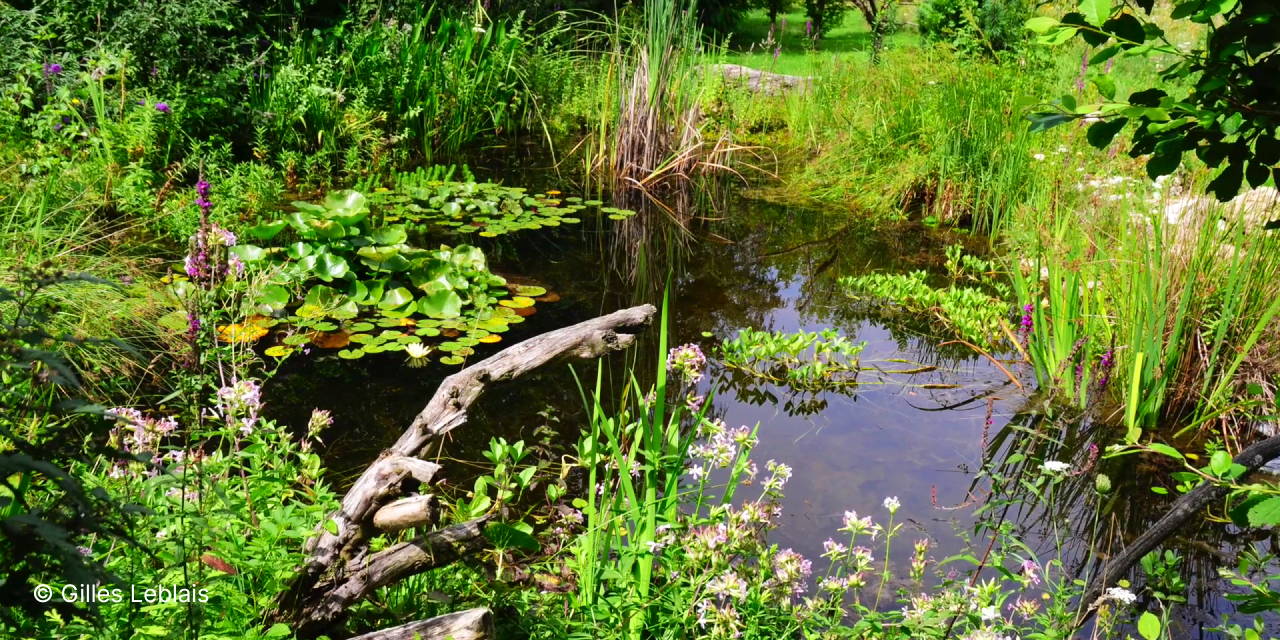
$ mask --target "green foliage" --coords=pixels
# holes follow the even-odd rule
[[[14,287],[0,286],[0,561],[4,562],[6,577],[0,588],[7,605],[0,614],[0,630],[23,627],[25,621],[56,613],[96,613],[96,608],[81,609],[69,603],[34,599],[32,589],[38,584],[86,584],[116,580],[110,568],[84,553],[85,545],[96,539],[128,549],[139,543],[131,526],[141,509],[119,497],[124,493],[104,491],[78,471],[84,460],[112,460],[118,453],[91,447],[76,452],[67,446],[77,428],[82,428],[89,416],[102,410],[77,398],[84,390],[71,364],[54,351],[59,342],[77,341],[50,333],[52,316],[59,310],[48,295],[51,290],[94,281],[86,276],[42,270],[18,270]]]
[[[948,43],[960,50],[970,53],[989,54],[1017,47],[1026,40],[1024,24],[1032,14],[1031,4],[1026,0],[928,0],[920,5],[917,18],[921,35],[927,40]]]
[[[834,329],[826,329],[819,332],[796,332],[764,331],[743,327],[735,338],[723,342],[718,349],[725,366],[745,371],[755,376],[778,381],[797,389],[816,389],[858,383],[858,374],[865,369],[860,364],[859,356],[867,342],[854,343]]]
[[[1191,151],[1207,166],[1218,170],[1215,179],[1204,187],[1224,202],[1234,197],[1245,182],[1253,188],[1277,179],[1276,166],[1280,161],[1280,141],[1275,114],[1280,103],[1280,89],[1267,79],[1280,74],[1280,57],[1274,45],[1280,35],[1280,7],[1265,0],[1228,1],[1174,0],[1170,18],[1198,26],[1204,36],[1188,51],[1174,45],[1152,15],[1154,0],[1138,0],[1113,3],[1107,0],[1085,0],[1079,10],[1057,19],[1041,16],[1028,21],[1027,26],[1041,34],[1040,41],[1059,45],[1077,36],[1097,50],[1088,63],[1098,64],[1116,57],[1172,56],[1176,62],[1160,70],[1159,85],[1134,91],[1124,100],[1117,100],[1114,86],[1098,83],[1104,103],[1083,105],[1065,97],[1052,110],[1035,115],[1033,125],[1042,128],[1087,117],[1095,121],[1090,128],[1090,143],[1106,149],[1117,134],[1129,124],[1134,128],[1129,153],[1134,157],[1147,156],[1147,172],[1152,178],[1173,173],[1183,161],[1184,154]]]
[[[412,232],[427,233],[475,234],[484,237],[494,237],[522,230],[531,230],[580,222],[579,212],[591,206],[613,219],[620,219],[634,215],[634,211],[601,206],[603,202],[596,200],[585,202],[578,196],[561,197],[559,192],[529,194],[525,188],[471,180],[465,182],[436,179],[421,171],[398,175],[394,190],[376,189],[370,194],[374,204],[381,209],[379,219],[386,223],[401,223]]]
[[[990,348],[999,344],[1008,335],[1007,328],[1002,328],[1012,308],[1010,287],[994,276],[994,263],[963,252],[961,245],[953,245],[947,249],[948,258],[947,265],[952,280],[945,288],[929,285],[929,274],[923,270],[904,274],[889,274],[875,273],[862,276],[840,278],[840,283],[853,295],[859,294],[887,300],[913,313],[928,313],[946,330],[980,346]],[[959,282],[966,278],[975,282],[980,286],[959,286]]]
[[[291,308],[288,320],[297,338],[286,338],[286,346],[309,342],[341,348],[340,358],[357,358],[369,353],[405,350],[418,359],[435,349],[447,354],[441,360],[454,365],[473,353],[475,345],[523,320],[514,310],[533,305],[531,297],[510,293],[536,293],[508,288],[504,279],[489,272],[482,250],[466,245],[424,250],[408,243],[409,233],[404,224],[377,225],[364,195],[354,191],[331,192],[321,203],[294,202],[295,210],[282,219],[265,222],[248,230],[249,236],[274,244],[265,248],[242,244],[233,248],[238,258],[251,265],[260,264],[278,274],[258,302],[260,312],[267,316]],[[434,342],[430,349],[420,346],[425,338],[454,337]]]

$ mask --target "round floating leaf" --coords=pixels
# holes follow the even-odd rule
[[[519,296],[523,296],[531,298],[544,295],[548,292],[544,287],[532,285],[523,285],[515,287],[514,292]]]
[[[415,333],[420,336],[433,337],[440,335],[440,330],[434,327],[420,327]]]
[[[270,357],[281,358],[291,354],[296,350],[287,346],[280,345],[276,345],[266,349],[264,352],[265,355]]]
[[[325,332],[334,331],[338,329],[338,325],[332,322],[318,322],[311,325],[315,330]]]
[[[584,205],[591,206],[599,206],[603,204],[603,201],[599,200],[591,199],[593,200],[587,200],[583,202]]]
[[[365,332],[370,331],[375,327],[372,323],[365,321],[362,321],[353,323],[346,328],[352,332]]]
[[[524,296],[514,296],[512,299],[502,300],[498,303],[505,307],[516,309],[525,308],[533,306],[535,302],[532,298]]]
[[[338,357],[345,359],[356,359],[362,357],[365,353],[364,349],[344,349],[338,352]]]
[[[295,333],[284,338],[282,342],[287,345],[294,346],[298,346],[306,343],[310,341],[311,337],[310,335],[302,333]]]
[[[501,341],[501,336],[494,334],[490,334],[483,337],[478,338],[478,342],[483,343],[497,343]]]
[[[440,362],[447,365],[456,365],[461,364],[465,361],[462,357],[454,355],[449,355],[447,356],[441,357]]]
[[[351,343],[364,344],[372,342],[374,340],[374,336],[366,333],[358,333],[350,335],[349,339]]]

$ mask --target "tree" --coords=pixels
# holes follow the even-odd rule
[[[1132,157],[1149,155],[1146,166],[1151,179],[1175,172],[1188,150],[1217,172],[1207,189],[1223,202],[1234,197],[1244,182],[1255,188],[1271,179],[1280,182],[1280,81],[1280,5],[1272,0],[1173,0],[1171,18],[1202,25],[1204,39],[1188,50],[1175,45],[1150,17],[1155,0],[1082,0],[1078,10],[1060,18],[1034,17],[1026,23],[1048,45],[1062,44],[1078,36],[1097,51],[1088,61],[1093,66],[1119,56],[1172,55],[1177,61],[1160,71],[1161,86],[1134,91],[1125,101],[1116,100],[1114,83],[1105,75],[1094,76],[1093,83],[1106,102],[1079,106],[1071,95],[1061,98],[1051,110],[1033,115],[1033,128],[1040,129],[1087,117],[1094,122],[1086,132],[1090,144],[1105,149],[1122,129],[1132,125],[1133,134],[1129,152]]]
[[[813,25],[812,36],[816,38],[823,36],[833,27],[837,25],[846,9],[846,0],[804,0],[806,14]]]
[[[884,39],[892,20],[892,13],[896,7],[896,0],[851,0],[853,5],[863,16],[870,28],[872,40],[871,59],[873,64],[878,63],[884,44]]]
[[[785,12],[790,9],[791,4],[790,0],[760,0],[757,5],[766,11],[768,16],[770,25],[773,26],[777,24],[778,15]]]

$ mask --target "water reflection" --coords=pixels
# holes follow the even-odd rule
[[[785,517],[775,542],[816,558],[847,508],[883,519],[882,499],[897,495],[908,523],[905,538],[930,537],[938,558],[966,551],[957,531],[972,531],[981,518],[1001,518],[1031,540],[1048,541],[1055,530],[1069,540],[1068,559],[1081,575],[1126,536],[1159,518],[1168,500],[1152,500],[1147,479],[1164,476],[1136,473],[1137,459],[1094,461],[1090,443],[1106,444],[1114,435],[1104,428],[1067,417],[1052,420],[1042,401],[1019,390],[999,368],[962,345],[940,346],[927,317],[897,315],[884,307],[853,303],[840,290],[836,278],[875,271],[942,270],[943,248],[957,241],[981,252],[983,241],[907,223],[875,229],[819,210],[738,199],[722,203],[716,215],[674,217],[660,208],[646,207],[635,217],[619,222],[585,219],[582,224],[491,239],[482,245],[496,271],[536,282],[560,295],[477,357],[534,334],[641,302],[657,303],[669,278],[672,295],[670,343],[697,342],[707,347],[745,327],[787,331],[835,328],[854,341],[867,341],[864,359],[904,358],[936,367],[893,384],[851,387],[835,391],[799,392],[724,370],[712,377],[721,388],[714,410],[730,425],[761,423],[756,459],[784,461],[796,470],[783,504]],[[325,452],[337,483],[357,472],[410,423],[446,372],[438,367],[410,371],[397,353],[347,362],[328,357],[293,364],[269,387],[273,416],[301,425],[312,407],[332,409],[336,421]],[[583,423],[581,396],[567,366],[561,363],[492,390],[472,409],[470,422],[441,444],[438,454],[473,461],[492,435],[533,441],[549,409],[562,433],[546,446],[567,452]],[[1097,540],[1088,536],[1094,514],[1092,475],[1082,472],[1059,485],[1061,511],[1051,514],[1016,491],[1044,458],[1070,462],[1077,470],[1100,464],[1116,485],[1104,503]],[[653,371],[654,347],[648,334],[629,354],[604,361],[607,379],[620,382],[628,358],[643,372]],[[992,473],[1012,480],[1013,493],[993,497],[989,480]],[[994,499],[1011,501],[975,516],[977,504]],[[469,473],[459,464],[449,468],[456,481]],[[1204,571],[1206,555],[1192,556]]]

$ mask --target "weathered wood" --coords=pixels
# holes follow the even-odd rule
[[[476,608],[435,617],[361,635],[349,640],[490,640],[496,637],[492,613],[488,608]]]
[[[706,66],[711,71],[720,75],[726,80],[742,84],[751,91],[768,95],[779,95],[790,91],[806,89],[812,85],[813,81],[811,77],[785,75],[768,72],[733,64],[715,64]]]
[[[372,522],[375,528],[385,532],[396,532],[411,528],[421,527],[429,525],[435,520],[436,502],[434,495],[427,494],[407,497],[392,502],[382,507],[373,515]]]
[[[301,636],[317,635],[343,615],[346,607],[370,593],[372,589],[439,564],[439,558],[456,559],[460,554],[443,552],[433,541],[446,540],[451,547],[467,548],[450,528],[386,550],[366,559],[368,538],[377,533],[374,516],[389,503],[406,494],[410,482],[428,486],[439,471],[438,465],[418,459],[428,444],[466,421],[468,408],[492,382],[510,380],[561,357],[594,358],[629,347],[635,340],[634,332],[649,324],[657,310],[651,305],[640,305],[539,335],[509,347],[446,378],[400,438],[364,471],[344,496],[339,510],[317,527],[317,535],[304,547],[309,555],[297,578],[280,598],[274,618],[309,631]],[[428,557],[418,557],[411,547],[431,551]]]
[[[1230,489],[1220,484],[1202,482],[1199,486],[1178,498],[1165,515],[1119,553],[1107,561],[1101,573],[1092,581],[1082,597],[1082,602],[1087,605],[1077,622],[1081,625],[1092,616],[1106,588],[1112,586],[1127,574],[1135,564],[1207,506],[1225,497]],[[1256,471],[1269,461],[1280,456],[1280,436],[1274,436],[1251,445],[1234,458],[1234,462],[1243,466],[1250,472]]]
[[[349,563],[343,572],[315,585],[312,596],[300,610],[296,630],[299,637],[315,637],[344,618],[349,607],[371,594],[378,588],[392,584],[408,576],[452,563],[484,545],[483,528],[490,518],[485,517],[449,527],[418,537],[412,541],[393,545],[365,559]]]

